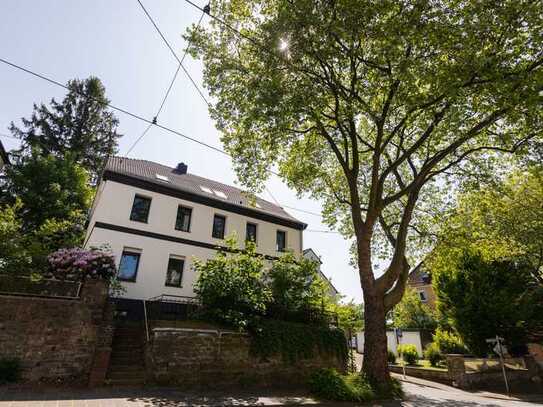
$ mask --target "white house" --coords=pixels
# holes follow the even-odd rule
[[[312,248],[308,248],[303,250],[303,256],[308,259],[314,261],[318,263],[318,272],[323,281],[325,282],[328,288],[328,294],[330,297],[339,299],[340,294],[339,292],[332,283],[330,279],[323,273],[321,269],[322,261],[320,258]]]
[[[275,258],[288,249],[301,256],[303,246],[302,233],[307,225],[291,216],[282,208],[259,198],[252,200],[240,189],[188,173],[186,165],[182,163],[174,168],[143,160],[114,157],[109,159],[100,181],[90,216],[84,247],[109,245],[118,262],[119,276],[125,291],[122,298],[139,301],[162,295],[194,297],[193,286],[197,278],[192,266],[195,258],[205,260],[213,257],[217,248],[224,247],[224,238],[235,233],[239,241],[256,240],[257,252],[271,258]]]

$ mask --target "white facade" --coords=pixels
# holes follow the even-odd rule
[[[318,265],[318,272],[323,281],[325,282],[328,288],[328,295],[332,298],[339,299],[340,293],[335,287],[327,276],[322,272],[321,268],[322,262],[320,258],[313,249],[309,248],[304,250],[303,251],[303,256],[308,259],[317,263]]]
[[[257,225],[257,253],[278,258],[282,254],[276,250],[276,232],[280,230],[286,232],[286,248],[299,255],[303,246],[302,230],[221,209],[208,205],[179,198],[121,182],[106,179],[100,183],[92,210],[85,243],[85,247],[109,245],[119,265],[123,251],[135,252],[140,254],[135,281],[123,281],[122,284],[126,291],[122,296],[129,299],[145,299],[164,294],[194,297],[193,284],[198,279],[193,268],[194,259],[206,260],[213,257],[216,252],[213,247],[225,245],[224,239],[212,238],[213,219],[216,214],[226,217],[225,236],[236,235],[239,242],[245,242],[246,226],[248,222]],[[165,286],[169,257],[184,259],[184,264],[180,287]],[[152,199],[147,222],[130,220],[133,202],[136,195]],[[192,209],[190,228],[187,233],[174,228],[179,205]]]
[[[418,354],[421,358],[423,355],[423,349],[420,331],[412,330],[407,331],[403,329],[399,344],[410,344],[415,345]],[[387,330],[387,346],[388,350],[392,351],[397,356],[397,347],[398,345],[394,331]],[[364,352],[364,332],[362,331],[357,333],[357,350],[360,354]]]

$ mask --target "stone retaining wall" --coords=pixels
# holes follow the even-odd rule
[[[151,334],[151,341],[147,344],[146,356],[148,375],[155,383],[162,385],[175,385],[183,387],[208,386],[256,385],[261,386],[284,386],[288,387],[305,385],[309,374],[318,368],[331,367],[340,370],[344,369],[343,363],[334,355],[320,354],[315,350],[315,358],[299,361],[293,365],[283,361],[279,354],[266,359],[250,354],[250,339],[249,335],[232,332],[175,328],[154,328]]]
[[[452,381],[447,370],[438,370],[421,367],[416,367],[406,366],[405,371],[406,375],[419,378],[451,385]],[[403,370],[402,366],[394,365],[389,365],[389,371],[396,373],[403,374]]]
[[[446,355],[449,376],[454,386],[464,389],[493,389],[497,387],[501,387],[503,382],[503,374],[501,370],[466,372],[465,359],[463,355],[452,355]],[[541,375],[543,374],[531,356],[524,356],[526,369],[507,369],[506,373],[510,386],[513,390],[527,386],[539,386],[542,380]]]
[[[92,368],[96,363],[97,349],[107,352],[107,358],[102,354],[102,364],[108,364],[112,332],[111,321],[112,311],[104,312],[107,308],[107,288],[104,282],[90,280],[84,283],[79,299],[62,299],[21,296],[0,295],[0,357],[15,357],[21,360],[23,371],[23,379],[27,381],[66,382],[88,383]]]

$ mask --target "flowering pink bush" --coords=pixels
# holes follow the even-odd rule
[[[72,248],[68,249],[61,249],[48,255],[48,259],[53,275],[58,278],[63,279],[68,278],[73,279],[100,278],[108,281],[115,275],[116,271],[114,259],[112,255],[105,251],[97,249],[92,249],[88,250],[80,248]]]

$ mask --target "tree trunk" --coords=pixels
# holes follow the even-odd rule
[[[390,376],[388,368],[387,353],[387,343],[386,328],[385,309],[383,301],[383,296],[376,293],[369,292],[365,289],[364,294],[364,317],[365,321],[364,332],[364,345],[363,366],[362,370],[371,382],[381,385],[387,385],[390,381]]]

